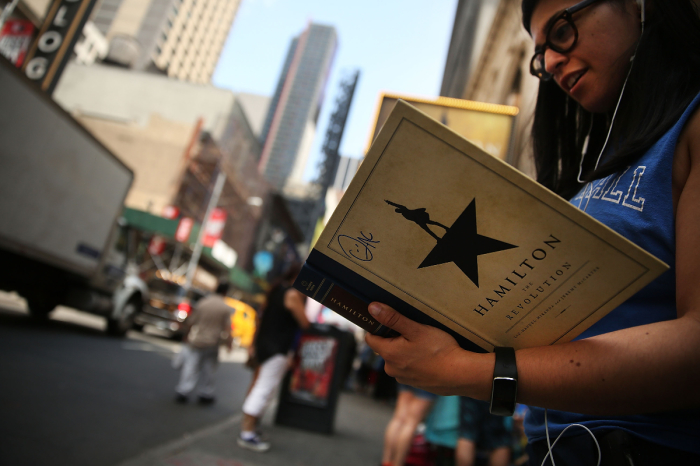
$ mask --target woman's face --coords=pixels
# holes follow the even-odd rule
[[[584,8],[572,16],[579,33],[578,40],[573,49],[565,53],[559,53],[547,47],[545,53],[545,68],[561,88],[588,111],[596,113],[601,113],[613,110],[626,77],[630,60],[634,52],[636,42],[641,34],[640,17],[635,1],[629,0],[622,5],[605,1],[601,1]],[[545,44],[548,24],[551,19],[561,14],[563,10],[576,4],[579,0],[540,0],[533,13],[531,21],[531,29],[535,47]]]

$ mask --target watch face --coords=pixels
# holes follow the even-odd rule
[[[513,414],[516,405],[517,383],[517,379],[506,377],[495,377],[493,381],[491,403],[491,413],[499,415],[510,416]]]

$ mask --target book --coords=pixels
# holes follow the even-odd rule
[[[300,291],[373,334],[391,336],[391,331],[374,320],[366,308],[371,301],[386,303],[410,319],[441,328],[453,335],[463,348],[478,352],[492,351],[495,345],[522,348],[554,344],[571,340],[668,269],[667,265],[549,190],[403,101],[399,100],[308,257],[294,285]]]

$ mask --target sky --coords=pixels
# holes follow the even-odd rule
[[[328,82],[315,140],[312,148],[305,178],[312,179],[320,159],[320,152],[329,118],[335,108],[338,88],[343,76],[354,69],[361,71],[339,152],[345,156],[362,157],[367,146],[380,93],[385,92],[431,98],[438,97],[458,0],[356,0],[349,2],[330,0],[242,0],[213,77],[213,85],[234,91],[272,96],[291,40],[302,32],[309,21],[335,27],[338,35],[338,46]]]

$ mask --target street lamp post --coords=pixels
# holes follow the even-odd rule
[[[188,267],[186,275],[185,290],[188,291],[191,287],[195,272],[200,258],[203,245],[202,243],[207,224],[213,210],[217,206],[226,178],[226,174],[219,166],[219,172],[212,191],[202,225],[199,231],[190,261]]]

